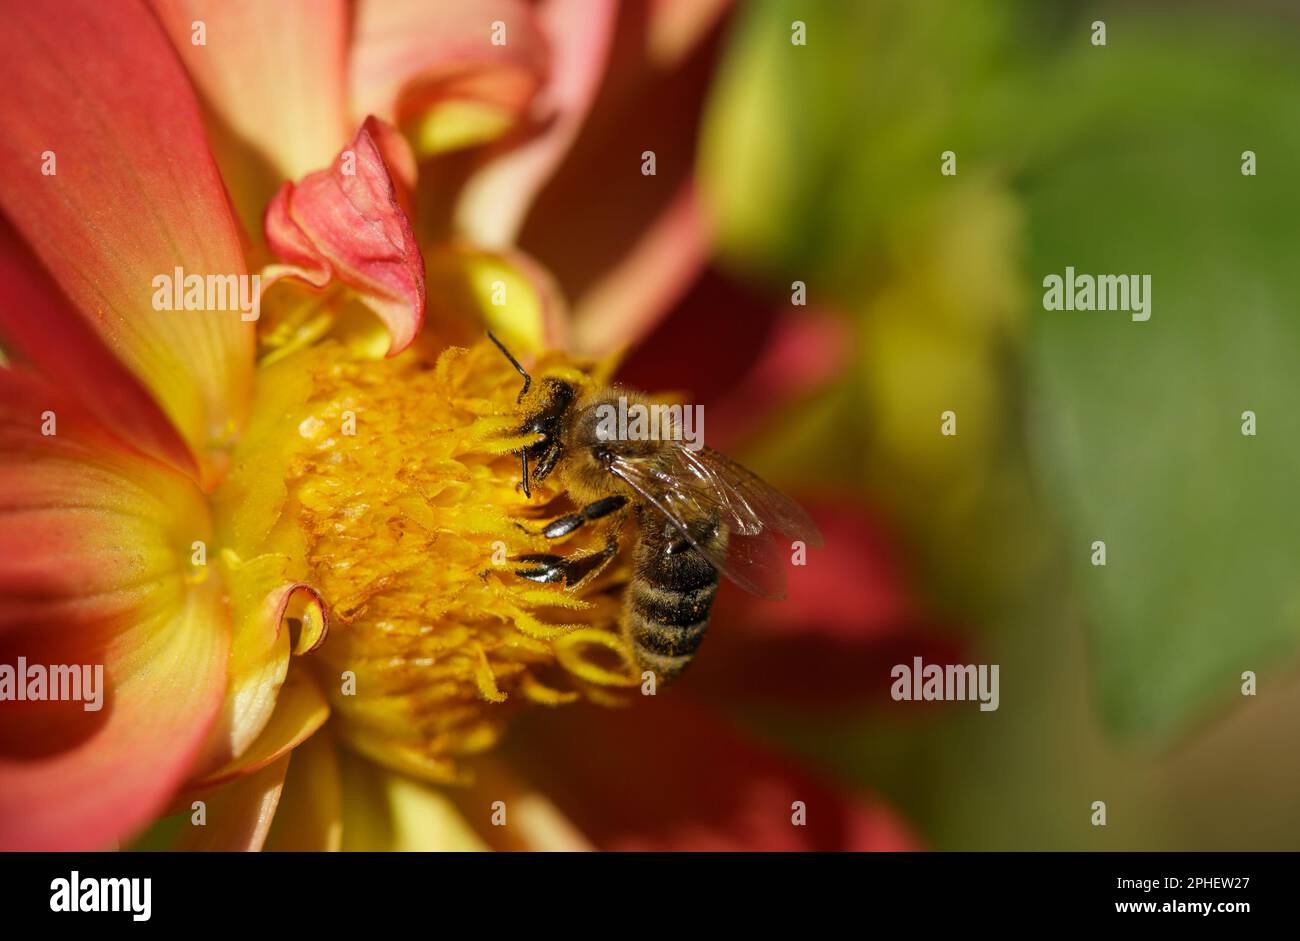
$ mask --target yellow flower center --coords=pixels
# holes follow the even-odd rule
[[[513,709],[524,702],[558,705],[583,697],[605,701],[630,682],[630,658],[617,627],[627,569],[623,552],[579,593],[562,585],[537,583],[518,575],[520,555],[544,552],[566,554],[600,551],[606,536],[591,526],[556,545],[537,533],[544,521],[572,509],[553,479],[534,489],[531,501],[518,490],[519,459],[512,451],[536,438],[517,435],[519,376],[486,340],[471,350],[449,349],[436,356],[417,347],[391,360],[358,359],[340,343],[326,342],[279,359],[260,370],[256,403],[230,485],[215,503],[228,509],[224,538],[240,555],[278,553],[287,559],[285,574],[313,586],[324,599],[330,626],[325,643],[308,657],[331,702],[341,740],[377,761],[427,779],[449,781],[463,776],[456,758],[495,744]],[[533,367],[536,378],[556,369],[575,376],[575,364],[555,353]]]

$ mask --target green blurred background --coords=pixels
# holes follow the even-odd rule
[[[1300,270],[1300,4],[963,0],[757,0],[740,4],[707,111],[699,168],[729,271],[778,294],[803,279],[811,301],[851,319],[856,344],[851,373],[803,408],[751,462],[777,480],[815,467],[819,485],[862,488],[902,535],[917,591],[937,616],[958,626],[972,662],[1001,664],[1001,708],[986,714],[965,703],[910,711],[905,704],[839,720],[751,715],[747,719],[818,765],[889,798],[932,847],[951,849],[1294,849],[1300,846],[1299,530],[1293,482],[1299,463]],[[1086,272],[1152,275],[1152,319],[1134,324],[1125,313],[1043,311],[1042,279],[1069,266]],[[958,436],[939,435],[942,411],[957,412]],[[1107,827],[1091,826],[1092,801],[1107,802]],[[1090,564],[1092,541],[1106,541],[1108,565]],[[1259,695],[1243,697],[1241,673],[1255,671]],[[1256,412],[1258,435],[1242,436],[1242,411]],[[956,153],[957,176],[940,174],[942,152]],[[1244,150],[1257,154],[1257,176],[1241,174]],[[794,20],[806,23],[807,45],[790,43]],[[1091,43],[1096,20],[1106,23],[1106,46]]]

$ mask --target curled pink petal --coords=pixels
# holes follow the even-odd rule
[[[289,275],[320,289],[336,280],[351,289],[380,317],[390,332],[390,357],[409,346],[422,324],[426,301],[424,265],[407,213],[402,206],[404,195],[398,184],[414,167],[408,152],[401,158],[400,138],[370,117],[329,168],[311,173],[296,184],[286,183],[272,200],[264,219],[265,234],[272,252],[280,262],[263,271],[263,287]],[[396,183],[385,152],[391,153],[399,177]]]

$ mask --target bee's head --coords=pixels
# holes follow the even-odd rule
[[[527,477],[523,482],[524,493],[529,494],[529,482],[541,482],[555,469],[564,451],[563,442],[567,435],[578,390],[572,382],[544,376],[539,382],[527,389],[521,396],[519,404],[522,421],[515,433],[522,435],[539,435],[534,442],[523,449],[524,466]]]
[[[515,434],[538,436],[521,452],[524,473],[523,490],[529,494],[529,484],[544,481],[557,467],[561,469],[564,483],[581,494],[604,490],[599,496],[607,495],[609,486],[609,465],[615,457],[643,447],[644,442],[628,442],[608,433],[607,424],[601,421],[602,409],[612,407],[613,397],[595,392],[587,376],[570,371],[541,376],[535,381],[494,335],[489,337],[525,380],[517,398],[520,421]]]
[[[563,436],[573,406],[579,392],[572,383],[561,379],[544,377],[524,395],[520,403],[522,421],[518,434],[540,434],[544,437],[529,448],[546,450]]]

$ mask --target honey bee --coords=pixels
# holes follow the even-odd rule
[[[649,407],[644,397],[614,387],[584,388],[561,378],[544,377],[535,387],[529,374],[491,332],[488,336],[524,379],[518,398],[522,420],[517,433],[539,435],[538,440],[520,451],[522,492],[554,474],[581,510],[549,522],[540,534],[557,540],[594,521],[609,517],[616,533],[629,515],[635,517],[639,536],[633,553],[634,571],[625,599],[621,628],[641,670],[652,670],[659,682],[676,678],[691,662],[706,632],[720,573],[753,595],[775,599],[784,597],[789,539],[820,548],[823,540],[815,524],[799,506],[740,465],[708,447],[693,448],[668,436],[632,440],[612,433],[603,418],[620,402]],[[553,553],[519,556],[521,577],[571,586],[597,572],[617,551],[617,539],[610,535],[604,552],[571,559]]]

